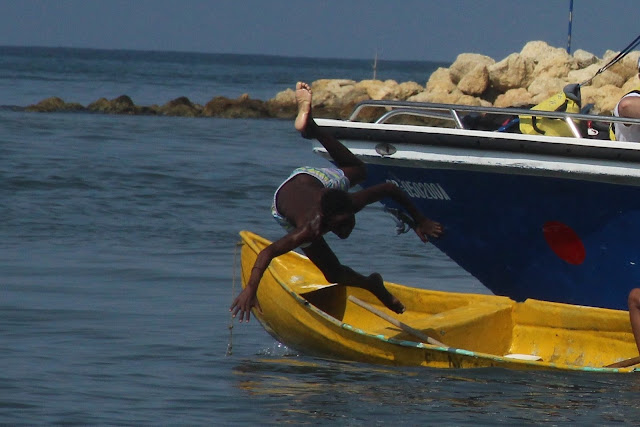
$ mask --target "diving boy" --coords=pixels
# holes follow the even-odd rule
[[[262,250],[258,255],[245,288],[232,303],[230,310],[235,318],[238,313],[240,321],[249,320],[251,307],[260,308],[256,295],[261,278],[273,258],[300,247],[304,253],[322,272],[328,282],[368,289],[388,308],[397,313],[404,312],[404,305],[385,288],[381,274],[375,273],[365,276],[342,264],[323,238],[324,233],[332,232],[342,239],[346,239],[355,227],[355,214],[368,205],[386,198],[391,198],[405,208],[414,221],[416,234],[423,242],[427,242],[429,237],[439,237],[443,231],[441,224],[424,217],[404,192],[393,183],[383,183],[355,192],[347,192],[349,188],[364,181],[367,173],[365,164],[338,140],[320,129],[313,120],[311,108],[312,94],[310,85],[299,81],[296,86],[297,115],[294,127],[306,138],[315,137],[325,148],[338,167],[316,168],[305,167],[296,169],[284,183],[279,186],[274,195],[272,213],[277,222],[287,230],[287,234]]]

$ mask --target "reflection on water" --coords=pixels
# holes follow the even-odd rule
[[[617,375],[589,373],[573,373],[510,371],[496,368],[461,370],[443,370],[428,368],[400,368],[333,361],[297,356],[274,355],[241,362],[234,367],[235,386],[252,398],[267,405],[274,422],[313,423],[335,421],[348,424],[370,423],[372,419],[381,424],[403,422],[413,423],[422,416],[428,425],[439,423],[456,424],[475,422],[493,424],[536,423],[576,423],[587,424],[621,422],[636,422],[640,411],[637,394],[640,389],[640,379],[634,374]]]

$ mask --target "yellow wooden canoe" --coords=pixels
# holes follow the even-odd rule
[[[406,305],[404,314],[396,314],[387,309],[370,293],[362,289],[327,283],[322,274],[306,257],[293,252],[273,259],[257,290],[262,313],[254,309],[252,314],[276,340],[307,355],[377,364],[454,368],[502,367],[516,369],[551,369],[608,372],[633,372],[640,364],[620,368],[604,367],[638,356],[626,311],[604,309],[531,300],[518,303],[506,297],[425,290],[385,282],[387,288]],[[271,242],[249,231],[242,231],[241,274],[244,288],[258,253]],[[433,339],[438,344],[429,344],[425,335]]]

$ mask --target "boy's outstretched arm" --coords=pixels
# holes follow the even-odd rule
[[[443,228],[441,224],[426,217],[420,212],[405,192],[396,185],[390,182],[385,182],[351,194],[352,195],[356,212],[368,205],[386,198],[390,198],[402,206],[411,216],[415,223],[414,230],[420,239],[426,243],[429,237],[439,238],[443,232]]]
[[[261,310],[259,303],[256,296],[260,281],[264,273],[273,259],[294,249],[304,243],[308,238],[308,230],[304,228],[295,230],[263,249],[258,255],[250,274],[249,278],[245,287],[235,299],[229,309],[234,318],[239,314],[239,321],[250,320],[251,309],[255,307],[259,310]]]

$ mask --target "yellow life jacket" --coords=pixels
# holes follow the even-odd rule
[[[571,137],[575,135],[563,119],[522,115],[520,118],[520,130],[522,134]],[[573,113],[579,113],[581,108],[580,103],[580,89],[579,85],[568,85],[563,91],[552,96],[541,103],[531,108],[531,110],[546,111],[557,111]]]
[[[611,122],[609,128],[609,134],[610,140],[615,141],[616,141],[615,131],[615,127],[613,122]],[[625,94],[621,99],[628,95],[632,93],[639,93],[640,95],[640,85],[633,90]]]

